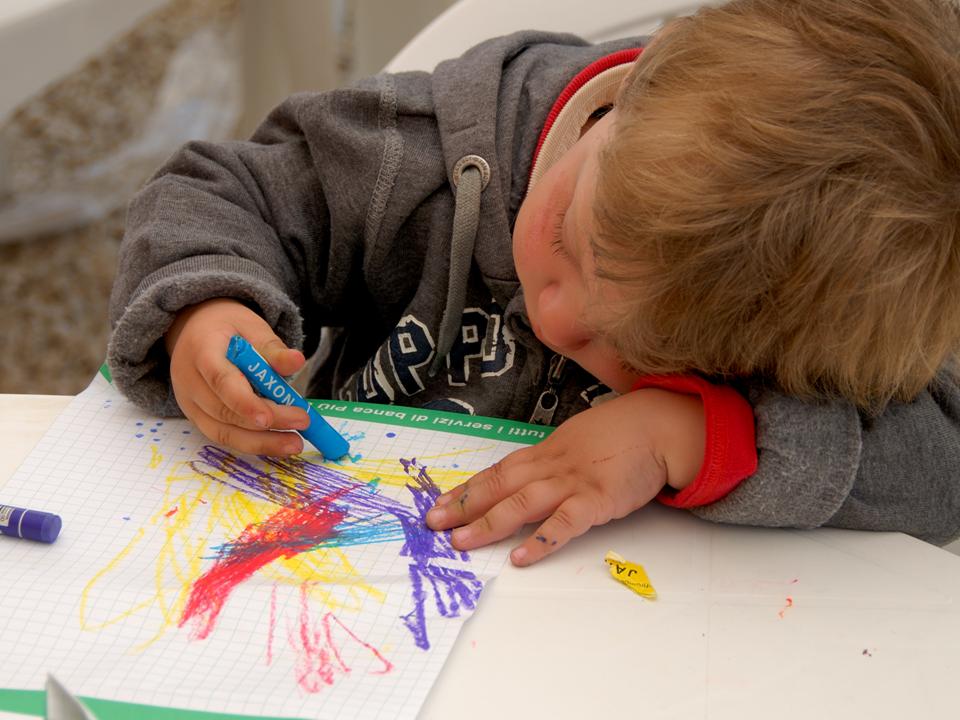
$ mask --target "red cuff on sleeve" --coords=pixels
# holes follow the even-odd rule
[[[706,422],[706,437],[703,463],[697,476],[691,484],[678,492],[662,491],[657,500],[668,506],[686,508],[709,504],[721,498],[734,489],[741,481],[755,472],[757,465],[754,420],[751,405],[738,393],[727,385],[715,385],[695,375],[653,375],[641,377],[631,389],[657,388],[699,396],[703,402]]]

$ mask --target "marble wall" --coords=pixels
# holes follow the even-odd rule
[[[191,71],[206,74],[215,70],[209,63],[222,64],[228,86],[231,68],[238,71],[243,92],[233,113],[223,112],[217,122],[231,121],[230,129],[208,128],[212,135],[245,136],[267,109],[294,90],[326,88],[367,72],[373,72],[451,0],[422,0],[408,4],[364,0],[171,0],[87,61],[18,107],[0,126],[0,343],[0,393],[74,394],[85,387],[103,360],[109,334],[107,307],[127,201],[160,162],[161,156],[144,151],[143,134],[150,138],[159,95],[169,94],[170,69],[191,39],[206,38],[194,51],[208,65]],[[397,27],[389,12],[403,14],[399,28],[383,43],[384,27]],[[221,109],[238,99],[229,95],[216,100]]]

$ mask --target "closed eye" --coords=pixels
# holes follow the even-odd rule
[[[558,255],[569,256],[568,252],[563,243],[562,232],[563,223],[566,216],[566,212],[558,214],[555,220],[552,235],[551,244],[554,254]]]

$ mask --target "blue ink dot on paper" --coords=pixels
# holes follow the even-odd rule
[[[454,468],[458,468],[460,467],[459,464],[455,463],[453,463],[452,466]]]
[[[183,429],[182,434],[186,435],[190,434],[190,430],[184,430]]]
[[[137,421],[139,422],[136,422],[136,426],[140,427],[144,425],[145,424],[141,421]]]
[[[164,424],[163,421],[159,421],[155,424],[158,426],[162,426]]]
[[[184,451],[185,449],[184,445],[183,447],[182,445],[179,449],[180,451]]]
[[[392,432],[388,432],[387,434],[386,432],[386,437],[391,438],[392,438],[396,437],[396,433]]]
[[[135,437],[138,438],[142,438],[145,436],[141,433],[137,433]]]
[[[153,437],[153,442],[159,442],[160,440],[160,439],[155,437],[154,439]]]
[[[157,431],[157,429],[155,428],[151,428],[150,431],[152,433],[156,433]]]
[[[121,518],[125,521],[129,521],[130,520],[130,516],[124,516]]]

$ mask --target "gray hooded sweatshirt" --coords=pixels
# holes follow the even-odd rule
[[[160,415],[180,415],[169,381],[169,362],[161,339],[180,309],[213,297],[235,297],[257,310],[288,345],[313,353],[326,326],[329,356],[311,380],[308,395],[433,408],[556,424],[610,395],[611,391],[572,363],[562,362],[537,341],[530,328],[512,258],[510,233],[525,192],[536,144],[551,105],[573,77],[595,59],[642,43],[641,39],[592,46],[573,36],[525,32],[488,41],[427,73],[382,74],[345,89],[295,95],[279,106],[247,142],[188,144],[169,160],[131,203],[111,305],[112,336],[107,359],[116,384],[134,403]],[[960,386],[945,373],[913,403],[892,405],[880,418],[865,418],[849,403],[803,403],[749,378],[736,385],[755,410],[758,470],[724,498],[693,511],[713,521],[769,526],[814,527],[823,525],[904,532],[943,543],[960,534]],[[470,167],[478,155],[489,168],[489,177]],[[460,178],[455,169],[464,157],[468,168]]]

